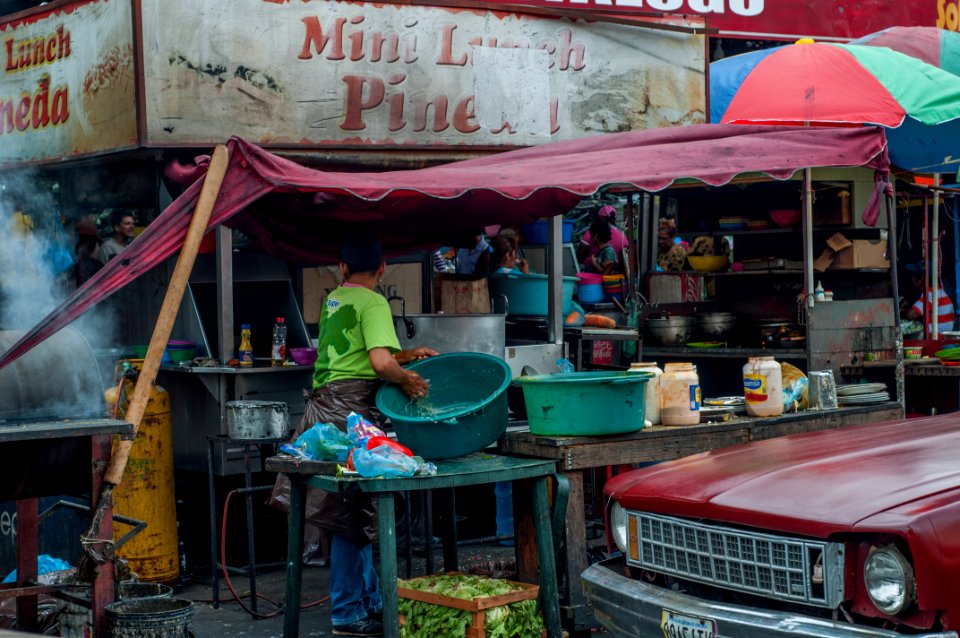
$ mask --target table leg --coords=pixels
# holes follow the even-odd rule
[[[290,506],[287,557],[287,573],[283,638],[298,638],[302,577],[302,545],[303,541],[306,499],[306,486],[296,475],[287,475],[290,480]]]
[[[444,572],[458,571],[458,544],[456,520],[456,505],[454,488],[445,488],[438,491],[442,494],[442,514],[443,526],[442,535],[443,557],[443,568]]]
[[[16,506],[18,527],[17,546],[17,577],[16,582],[18,587],[36,583],[38,578],[39,533],[38,524],[38,498],[17,500]],[[17,628],[29,633],[39,633],[38,612],[38,594],[19,596],[16,600],[16,612]]]
[[[427,575],[434,575],[435,569],[433,551],[433,505],[432,490],[426,490],[425,492],[421,492],[424,496],[424,536],[425,558],[425,569]]]
[[[208,489],[210,524],[211,589],[213,608],[218,609],[220,605],[219,594],[218,556],[216,502],[216,495],[214,469],[214,450],[215,442],[212,438],[208,438],[207,455],[208,477]]]
[[[246,523],[247,529],[248,575],[251,609],[254,613],[258,613],[257,598],[258,600],[257,590],[255,552],[254,523],[252,488],[251,449],[250,444],[244,443],[243,449],[245,464],[244,478],[246,491],[245,496]]]
[[[377,512],[379,524],[380,564],[380,586],[383,605],[383,614],[384,638],[399,638],[399,622],[397,582],[398,577],[395,520],[395,498],[393,493],[377,493]]]
[[[587,551],[587,536],[585,520],[583,485],[583,471],[577,470],[561,474],[569,480],[569,496],[566,513],[566,522],[564,550],[564,565],[567,594],[564,604],[568,618],[568,629],[575,631],[593,626],[595,624],[582,587],[579,575],[590,566]]]
[[[540,600],[548,638],[561,638],[561,632],[555,559],[553,545],[550,509],[547,491],[547,485],[548,477],[537,477],[534,483],[534,510],[536,535],[540,573]]]

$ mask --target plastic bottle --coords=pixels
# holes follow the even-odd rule
[[[660,380],[661,394],[660,415],[663,425],[673,426],[680,425],[691,425],[699,423],[700,417],[701,395],[698,375],[694,363],[666,363]]]
[[[646,372],[653,373],[654,377],[649,380],[646,385],[645,392],[644,410],[645,420],[650,422],[651,425],[659,425],[661,421],[660,407],[661,399],[661,377],[663,370],[657,366],[656,362],[639,362],[630,364],[629,372]]]
[[[814,297],[816,301],[820,301],[821,302],[825,301],[825,291],[823,287],[821,282],[818,282],[815,289],[814,293]]]
[[[750,357],[747,363],[743,368],[743,383],[747,415],[762,417],[778,416],[784,412],[782,372],[780,364],[775,361],[774,357]]]
[[[286,348],[287,328],[283,317],[277,317],[273,329],[272,337],[271,360],[271,365],[276,366],[280,366],[284,365],[286,358]]]
[[[251,340],[251,328],[249,324],[241,324],[241,340],[238,352],[239,365],[245,367],[251,367],[253,364],[253,352]]]

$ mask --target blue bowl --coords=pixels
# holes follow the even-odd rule
[[[577,289],[577,293],[579,301],[585,303],[595,303],[602,302],[605,296],[602,284],[580,284]]]

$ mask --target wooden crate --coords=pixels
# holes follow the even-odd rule
[[[507,581],[521,589],[501,595],[484,597],[473,600],[469,600],[401,587],[398,587],[398,597],[454,608],[471,612],[472,616],[470,625],[466,629],[466,638],[486,638],[485,628],[486,616],[486,610],[508,604],[535,598],[539,595],[539,586],[515,581]],[[400,621],[401,626],[405,623],[405,619],[401,614]],[[446,575],[457,575],[453,573]]]

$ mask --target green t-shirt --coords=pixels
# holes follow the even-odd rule
[[[313,380],[314,390],[331,381],[346,379],[376,379],[377,376],[370,363],[368,351],[373,348],[384,347],[395,353],[401,349],[397,338],[389,305],[383,296],[364,287],[340,286],[329,294],[322,308],[319,323],[319,344]]]

